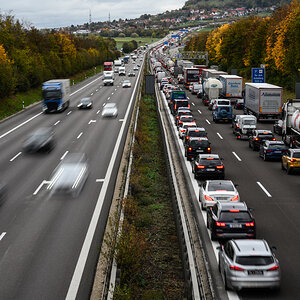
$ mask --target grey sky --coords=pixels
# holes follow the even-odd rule
[[[38,28],[61,27],[71,25],[78,25],[88,22],[89,16],[89,11],[91,8],[92,21],[106,21],[110,12],[111,20],[120,18],[124,19],[127,18],[129,19],[138,17],[143,14],[157,14],[169,10],[181,8],[184,4],[186,0],[153,0],[149,1],[141,0],[60,0],[14,0],[10,1],[6,0],[0,0],[0,13],[2,14],[9,13],[15,16],[16,18],[31,24]]]

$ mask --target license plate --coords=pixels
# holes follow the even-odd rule
[[[274,151],[274,153],[281,153],[281,151]]]
[[[212,169],[208,168],[207,171],[215,171],[215,169]]]
[[[204,151],[202,150],[196,150],[196,152],[201,153]]]
[[[225,120],[229,118],[223,118]]]
[[[263,275],[263,271],[261,270],[249,270],[248,273],[248,275]]]
[[[241,228],[242,226],[242,224],[230,224],[230,228]]]
[[[220,200],[227,200],[227,197],[218,197],[215,199]]]

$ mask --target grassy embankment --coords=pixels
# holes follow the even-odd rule
[[[134,156],[130,182],[131,190],[130,196],[126,199],[125,216],[122,235],[116,249],[117,266],[121,269],[120,284],[115,290],[114,299],[184,299],[184,283],[182,265],[174,219],[166,169],[165,159],[155,103],[155,98],[151,96],[144,96],[140,103],[139,116],[133,152]]]
[[[155,42],[159,40],[161,40],[161,38],[143,37],[114,37],[113,39],[116,41],[118,50],[119,49],[122,48],[124,42],[129,42],[133,40],[134,40],[137,42],[138,46],[142,46],[146,44],[148,44],[148,45]]]
[[[26,107],[32,104],[41,100],[41,87],[33,89],[23,93],[18,93],[8,98],[0,99],[0,120],[4,119],[4,118],[16,113],[23,109],[23,100],[25,108]],[[70,77],[71,85],[74,83],[75,84],[84,80],[88,77],[94,76],[94,74],[103,70],[103,65],[97,66],[95,71],[95,67]]]

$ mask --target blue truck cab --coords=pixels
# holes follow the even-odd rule
[[[231,105],[219,105],[213,110],[212,117],[213,115],[213,120],[214,122],[223,121],[228,122],[232,122],[233,114],[232,108]]]

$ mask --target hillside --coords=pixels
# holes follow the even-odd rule
[[[197,9],[201,9],[206,8],[204,9],[215,8],[220,8],[241,7],[251,8],[258,7],[269,7],[273,5],[282,5],[291,2],[290,0],[188,0],[185,4],[183,8],[184,9],[190,8]]]

